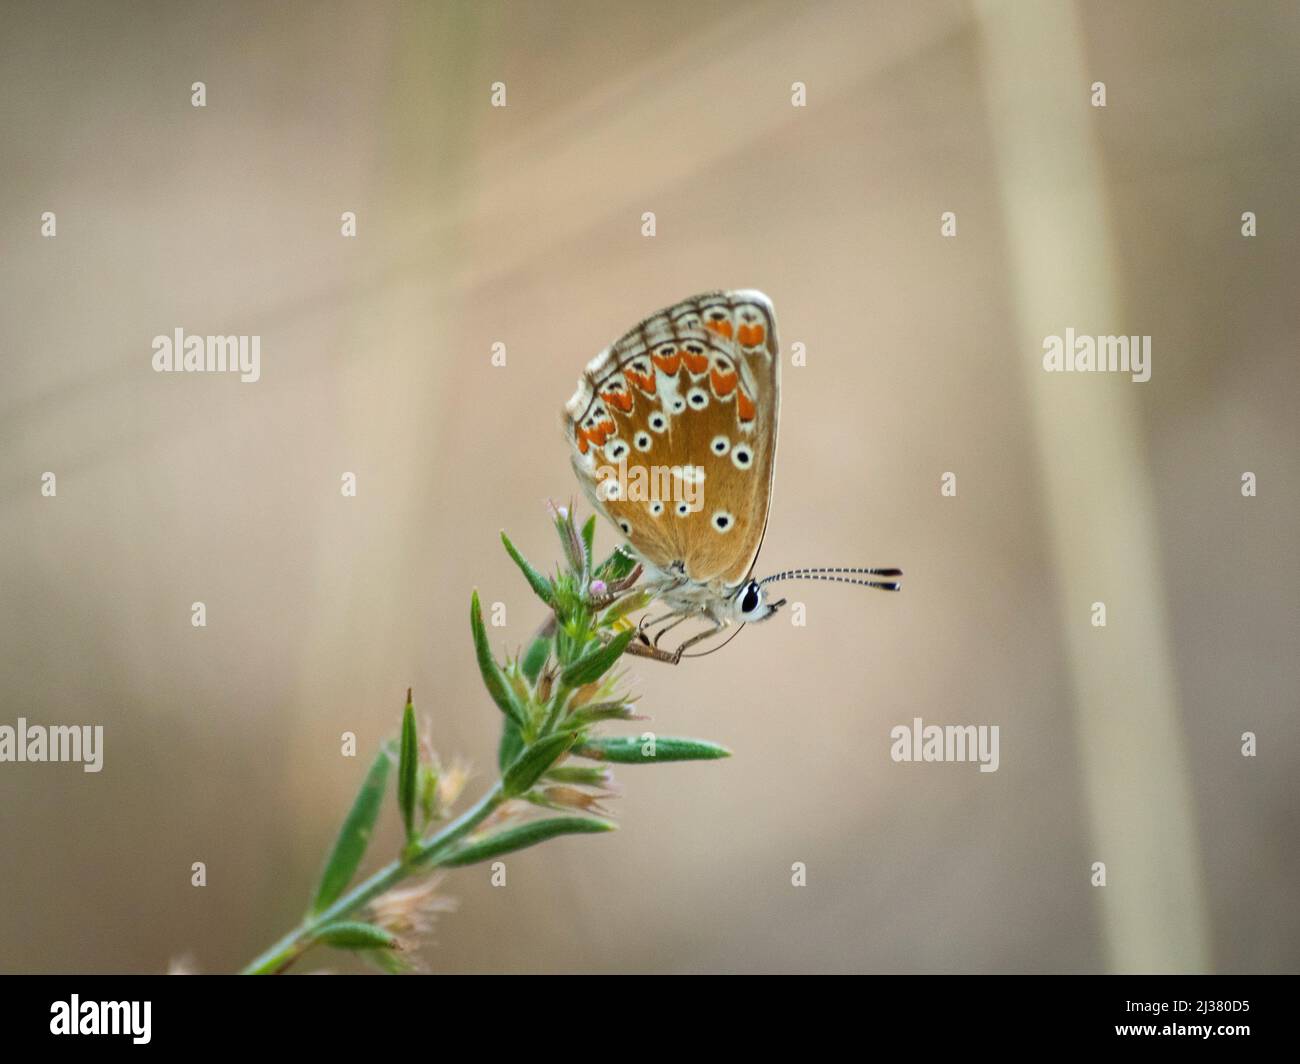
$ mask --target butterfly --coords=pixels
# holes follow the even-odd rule
[[[616,526],[646,574],[644,586],[669,612],[643,622],[627,652],[676,664],[685,650],[731,627],[770,619],[786,600],[769,601],[765,585],[787,579],[832,580],[897,591],[900,569],[803,567],[755,580],[753,572],[766,529],[774,476],[780,400],[780,352],[772,303],[756,289],[694,295],[647,318],[590,361],[563,413],[575,474],[593,506]],[[658,644],[665,632],[694,617],[711,625],[670,651]],[[647,632],[659,628],[652,643]]]

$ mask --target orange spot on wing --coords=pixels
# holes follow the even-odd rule
[[[714,394],[720,398],[727,397],[736,386],[738,378],[736,372],[723,373],[715,368],[710,372],[710,378]]]
[[[625,369],[624,374],[629,380],[644,392],[650,395],[654,395],[656,390],[656,378],[653,373],[646,375],[637,372],[631,369]]]
[[[706,328],[731,340],[733,333],[732,325],[731,321],[725,319],[721,321],[708,320],[704,323]]]
[[[671,377],[676,375],[680,369],[681,351],[666,356],[657,354],[652,355],[653,363],[666,374]]]
[[[741,346],[746,348],[758,346],[763,343],[765,336],[765,326],[761,324],[741,325],[738,331],[738,340]]]
[[[737,409],[739,420],[745,422],[754,420],[756,412],[756,407],[742,389],[737,394]]]
[[[610,392],[602,393],[602,398],[610,405],[620,410],[625,413],[631,411],[634,401],[630,391],[626,391],[614,392]]]
[[[693,375],[697,375],[703,373],[706,369],[708,365],[709,357],[707,353],[696,355],[686,351],[682,351],[681,356],[684,361],[689,372]]]

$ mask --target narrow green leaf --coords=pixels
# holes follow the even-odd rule
[[[518,726],[511,718],[507,717],[503,723],[503,728],[498,748],[498,761],[500,770],[504,771],[518,756],[524,746],[523,736]]]
[[[575,688],[598,679],[619,660],[630,641],[637,633],[634,628],[630,628],[614,636],[611,640],[572,664],[563,670],[562,677],[564,684],[570,688]]]
[[[319,942],[339,949],[356,950],[392,950],[398,948],[398,940],[395,936],[379,927],[367,923],[348,921],[341,921],[327,925],[316,935]]]
[[[612,772],[608,767],[592,766],[559,765],[548,769],[543,778],[556,782],[592,786],[608,786],[613,780]]]
[[[439,814],[438,792],[439,774],[437,767],[422,763],[419,767],[416,787],[417,797],[423,820],[425,826]]]
[[[526,653],[521,666],[523,674],[530,684],[535,684],[549,656],[551,648],[551,639],[546,637],[540,637],[533,642]]]
[[[502,782],[504,793],[509,797],[518,796],[528,790],[575,742],[577,736],[572,733],[558,733],[541,738],[526,748],[503,773]]]
[[[597,833],[615,830],[617,826],[610,821],[586,817],[562,817],[530,822],[497,832],[482,839],[469,843],[434,861],[437,866],[454,867],[473,864],[519,850],[565,834]]]
[[[507,679],[493,655],[489,646],[477,590],[472,593],[471,610],[471,625],[477,660],[485,686],[493,700],[504,713],[521,727],[524,722],[524,711],[519,705]]]
[[[310,913],[319,913],[340,897],[353,877],[363,858],[382,804],[390,762],[389,754],[385,749],[376,757],[345,821],[325,865],[320,882],[310,908]]]
[[[508,553],[522,572],[533,591],[549,606],[553,606],[555,599],[554,587],[549,579],[535,569],[531,565],[514,546],[503,530],[500,537]]]
[[[404,710],[401,737],[398,782],[398,801],[408,842],[417,836],[418,830],[415,820],[415,809],[417,793],[417,773],[419,762],[418,740],[414,709],[409,690]]]
[[[611,702],[589,703],[572,712],[567,719],[566,727],[579,728],[605,721],[635,719],[632,705],[624,701],[613,701]]]
[[[690,738],[656,736],[652,738],[625,737],[589,739],[575,748],[574,753],[582,757],[625,764],[643,764],[663,762],[719,759],[731,756],[731,751],[718,744]]]
[[[645,588],[638,588],[637,590],[627,593],[605,611],[601,618],[601,623],[607,625],[621,617],[638,610],[649,604],[654,597],[652,592]]]
[[[584,560],[582,543],[573,522],[572,507],[558,508],[551,504],[552,513],[557,531],[571,572],[580,577],[584,571]]]
[[[628,575],[636,565],[635,559],[620,546],[616,548],[596,569],[595,576],[608,582],[616,581]]]
[[[592,571],[596,517],[593,512],[584,524],[581,533],[581,537],[584,550],[583,567],[583,579],[584,587],[590,583]]]
[[[404,974],[412,970],[412,965],[405,955],[392,949],[361,950],[359,955],[370,964],[383,973],[391,975]]]

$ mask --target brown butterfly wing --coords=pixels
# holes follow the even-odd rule
[[[594,505],[607,516],[645,559],[662,570],[680,562],[690,580],[736,586],[749,574],[765,531],[774,469],[779,403],[779,350],[771,304],[761,292],[710,293],[688,299],[644,321],[591,362],[566,408],[565,424],[576,474]]]

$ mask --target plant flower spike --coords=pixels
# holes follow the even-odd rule
[[[487,693],[502,715],[497,781],[469,808],[454,818],[451,811],[468,774],[461,761],[444,770],[426,735],[420,735],[409,689],[399,737],[386,744],[373,763],[342,826],[302,923],[244,968],[244,974],[282,974],[313,946],[321,945],[360,954],[383,971],[398,972],[415,968],[411,953],[438,915],[452,910],[455,902],[441,893],[442,870],[489,861],[558,836],[613,831],[606,804],[618,795],[610,765],[717,759],[730,756],[723,746],[695,739],[654,736],[611,737],[595,734],[608,721],[639,721],[615,667],[638,631],[626,617],[647,604],[648,594],[635,586],[641,572],[627,553],[617,548],[602,564],[593,566],[594,515],[578,530],[570,509],[550,507],[566,563],[550,578],[532,567],[503,533],[505,548],[549,613],[521,658],[499,663],[489,646],[476,590],[471,597],[470,620],[474,650]],[[396,767],[395,796],[405,838],[397,858],[353,886]]]

